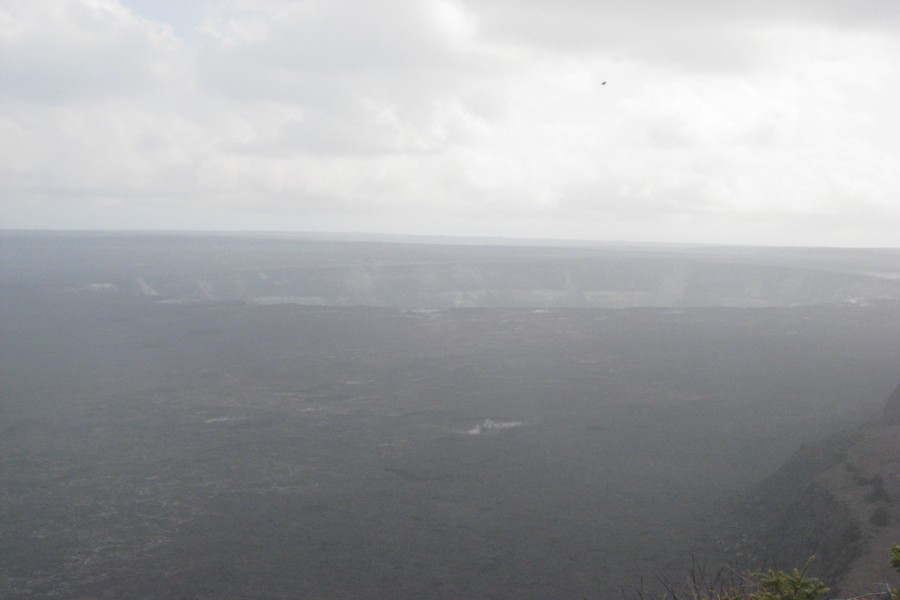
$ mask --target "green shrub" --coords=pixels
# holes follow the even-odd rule
[[[900,545],[894,545],[891,550],[891,566],[898,572],[900,572]],[[900,600],[900,588],[896,588],[892,590],[892,598],[895,600]]]
[[[625,599],[642,600],[823,600],[830,590],[817,578],[806,577],[806,573],[814,558],[807,560],[802,570],[795,569],[790,573],[770,569],[764,573],[760,572],[747,575],[721,570],[712,578],[708,578],[705,572],[696,564],[691,571],[688,583],[682,590],[666,585],[666,592],[660,596],[648,596],[643,592],[632,594],[624,594]],[[891,550],[891,566],[900,573],[900,545],[894,545]],[[900,600],[900,588],[890,590],[892,600]],[[873,597],[878,594],[872,594],[864,597]]]
[[[823,597],[828,593],[829,589],[818,579],[805,577],[805,573],[812,561],[810,558],[802,570],[794,569],[791,574],[787,574],[782,571],[769,570],[766,574],[759,574],[758,591],[750,596],[750,600],[817,600]]]

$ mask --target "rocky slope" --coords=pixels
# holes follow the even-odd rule
[[[741,555],[748,565],[773,564],[778,567],[801,565],[812,555],[817,556],[810,572],[832,585],[834,597],[849,597],[883,590],[885,582],[895,582],[896,576],[889,567],[889,547],[900,540],[900,418],[900,387],[890,396],[883,418],[880,422],[804,446],[779,470],[755,487],[740,504],[733,534],[739,539],[730,550]]]

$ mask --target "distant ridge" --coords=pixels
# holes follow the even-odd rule
[[[0,228],[0,236],[19,237],[28,236],[107,237],[156,237],[245,238],[345,242],[371,242],[375,243],[465,246],[501,246],[535,248],[566,248],[607,249],[611,248],[712,251],[755,252],[851,252],[858,251],[865,252],[878,251],[894,253],[900,252],[900,246],[870,246],[852,245],[846,246],[763,244],[720,242],[657,241],[635,239],[606,239],[470,235],[398,233],[366,231],[257,230],[207,229],[46,229]]]
[[[779,307],[857,305],[900,301],[900,250],[820,249],[626,245],[614,244],[564,247],[488,244],[447,243],[450,238],[385,238],[380,241],[327,239],[330,234],[247,234],[163,232],[0,232],[0,243],[8,269],[0,277],[1,284],[17,273],[40,272],[64,292],[106,292],[142,296],[154,302],[280,304],[345,307],[360,306],[415,308],[493,308]]]
[[[74,237],[164,237],[229,238],[239,239],[288,240],[426,245],[522,247],[527,248],[580,248],[593,249],[617,248],[642,249],[761,248],[782,248],[779,246],[754,246],[735,244],[720,244],[607,239],[601,240],[522,237],[445,235],[439,234],[402,234],[356,231],[315,231],[243,230],[167,230],[163,229],[105,230],[100,229],[66,230],[0,229],[0,235],[13,237],[50,235]]]

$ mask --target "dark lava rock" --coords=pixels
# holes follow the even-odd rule
[[[897,386],[888,398],[883,417],[886,422],[893,423],[900,423],[900,384]]]

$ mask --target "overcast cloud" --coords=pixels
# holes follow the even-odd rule
[[[891,246],[900,243],[900,5],[896,0],[767,0],[736,3],[715,1],[461,0],[298,1],[0,0],[0,228],[229,229],[379,232],[658,241]]]

